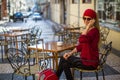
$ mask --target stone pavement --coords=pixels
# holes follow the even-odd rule
[[[104,70],[105,72],[105,76],[106,80],[120,80],[120,56],[116,55],[115,53],[112,53],[108,56],[107,63]],[[49,41],[53,40],[57,41],[57,39],[54,35],[54,32],[53,27],[54,23],[53,23],[49,20],[45,20],[44,22],[43,20],[43,24],[41,21],[41,24],[38,24],[42,26],[41,28],[43,29],[43,34],[42,32],[41,38],[43,38],[46,40],[44,41]],[[6,59],[4,59],[4,62],[1,62],[1,53],[0,55],[0,80],[11,80],[11,74],[13,71],[11,67],[8,63]],[[83,76],[83,80],[96,80],[95,75],[94,73],[84,73]],[[79,73],[77,70],[75,73],[75,80],[79,80]],[[24,79],[20,76],[16,76],[14,80],[22,80]],[[63,72],[61,79],[59,80],[66,80],[65,77],[64,73]],[[102,80],[102,77],[100,73],[99,76],[99,80]],[[28,80],[32,80],[30,76],[28,79]]]

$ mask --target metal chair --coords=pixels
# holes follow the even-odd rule
[[[11,40],[10,39],[8,40],[5,39],[4,36],[0,36],[0,45],[1,49],[0,50],[1,50],[1,54],[2,62],[4,61],[4,53],[7,53],[6,52],[6,51],[11,44]],[[4,34],[3,32],[2,34]],[[6,55],[7,54],[5,54],[5,55]]]
[[[33,76],[33,80],[35,80],[35,73],[39,71],[39,69],[38,65],[30,65],[30,62],[28,57],[26,57],[26,53],[25,53],[21,50],[13,48],[9,48],[7,51],[7,56],[8,62],[9,62],[11,66],[14,71],[12,75],[12,80],[13,80],[14,76],[14,74],[20,75],[25,77],[25,80],[27,80],[28,75],[29,76]]]
[[[106,27],[100,27],[101,40],[104,45],[108,44],[107,43],[107,38],[110,31],[110,29]]]
[[[49,62],[51,61],[49,60],[54,58],[52,53],[44,51],[44,40],[42,39],[38,39],[34,41],[31,41],[29,45],[36,47],[36,50],[34,50],[30,51],[30,58],[34,58],[33,59],[34,64],[39,63],[40,65],[40,67],[45,66],[47,67],[48,63]],[[38,47],[41,47],[41,50],[38,50]],[[43,60],[45,64],[46,63],[45,65],[41,63],[43,63]]]
[[[85,72],[95,72],[96,74],[96,80],[98,80],[98,72],[102,71],[103,79],[104,80],[105,80],[104,69],[104,65],[106,62],[107,58],[111,51],[112,46],[112,42],[110,42],[104,47],[104,51],[103,49],[102,53],[100,53],[100,57],[99,62],[100,60],[98,67],[96,69],[88,70],[90,69],[78,68],[73,68],[76,70],[80,71],[80,80],[82,80],[82,73]],[[74,73],[73,74],[74,76]]]
[[[53,30],[55,34],[55,37],[56,35],[58,37],[58,41],[63,41],[65,33],[65,31],[63,27],[61,26],[63,25],[54,24],[53,26]]]
[[[40,25],[37,25],[33,27],[29,30],[30,33],[28,37],[24,37],[23,35],[21,42],[22,40],[22,44],[21,47],[25,46],[26,43],[26,47],[27,46],[31,44],[35,44],[35,40],[36,41],[42,40],[40,38],[42,33],[42,29],[38,26]]]
[[[42,39],[34,39],[36,40],[32,39],[34,40],[29,40],[27,43],[26,41],[27,45],[28,46],[24,45],[23,45],[22,49],[23,48],[22,50],[26,53],[30,53],[25,56],[29,57],[29,60],[30,58],[32,62],[33,60],[33,64],[34,64],[42,63],[43,59],[43,56],[45,56],[44,62],[45,60],[48,65],[47,61],[48,62],[51,60],[49,59],[53,59],[53,53],[47,52],[44,51],[44,40]],[[31,46],[32,46],[36,48],[35,50],[30,50],[26,47]],[[42,50],[38,50],[38,47],[42,48],[40,49]],[[41,66],[42,64],[39,65]],[[24,44],[24,43],[23,42],[23,44]]]
[[[0,48],[1,52],[1,56],[2,60],[3,63],[4,55],[3,57],[4,53],[3,55],[4,51],[4,46],[7,45],[2,37],[0,35],[0,42],[1,50]]]
[[[42,34],[42,30],[39,25],[35,25],[34,27],[30,29],[30,38],[33,39],[40,38],[41,34]]]

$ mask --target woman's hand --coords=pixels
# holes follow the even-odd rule
[[[70,53],[66,53],[62,56],[65,57],[63,58],[67,60],[69,56],[70,58],[71,54]]]
[[[94,26],[95,20],[96,19],[94,19],[90,20],[90,21],[86,27],[87,31],[88,30],[92,27]]]
[[[77,49],[75,47],[73,50],[69,52],[64,54],[63,57],[63,58],[67,60],[68,58],[69,57],[75,53],[76,51],[77,53]]]
[[[88,25],[87,25],[85,30],[83,30],[82,35],[86,35],[88,31],[94,27],[95,19],[93,19],[89,21]]]

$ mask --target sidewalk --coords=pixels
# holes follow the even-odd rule
[[[8,21],[6,20],[0,20],[0,26],[6,25]]]

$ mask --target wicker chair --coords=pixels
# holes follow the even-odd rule
[[[88,70],[90,69],[78,68],[74,68],[74,70],[76,70],[80,71],[80,80],[82,80],[82,73],[85,72],[95,72],[96,74],[96,80],[98,80],[98,72],[102,71],[103,76],[103,80],[105,80],[104,69],[104,64],[106,63],[107,57],[110,53],[112,46],[112,42],[108,42],[110,43],[108,44],[104,47],[103,53],[100,53],[100,62],[97,68],[96,69]],[[73,74],[74,76],[74,73]]]

